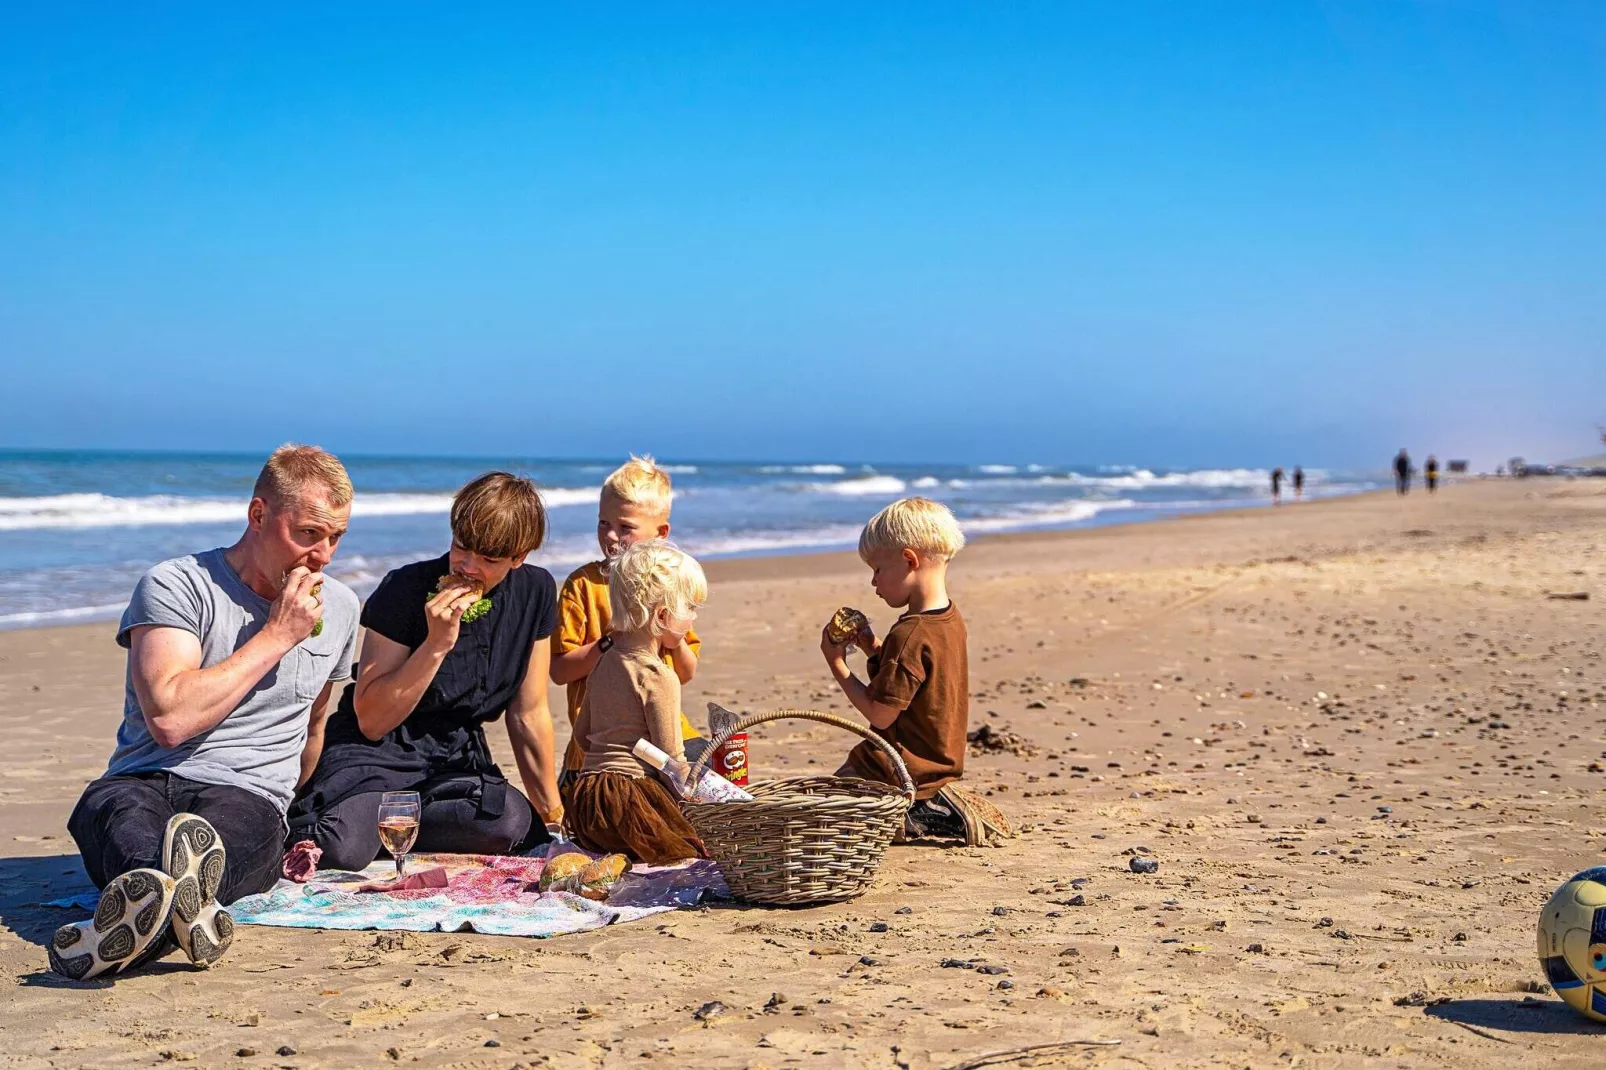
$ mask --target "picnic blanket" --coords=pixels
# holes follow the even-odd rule
[[[446,888],[357,893],[352,890],[363,883],[394,876],[394,864],[388,860],[374,863],[360,872],[320,871],[305,885],[282,880],[266,893],[242,898],[228,908],[237,924],[347,930],[465,931],[541,938],[586,931],[695,905],[707,896],[722,897],[729,895],[716,864],[702,859],[671,866],[635,866],[615,887],[605,903],[562,892],[539,893],[535,888],[545,857],[450,855],[409,855],[408,868],[416,873],[438,865],[447,871]],[[95,907],[95,894],[54,901],[49,905]]]

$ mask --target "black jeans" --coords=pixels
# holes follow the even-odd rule
[[[136,868],[161,868],[161,850],[168,821],[177,813],[191,813],[206,819],[216,829],[224,844],[227,859],[217,898],[224,904],[270,889],[280,875],[283,853],[284,822],[277,808],[268,800],[242,787],[203,784],[166,771],[139,774],[105,776],[88,784],[69,819],[68,829],[79,848],[86,871],[98,888],[121,874]]]
[[[500,780],[504,790],[497,806],[484,806],[481,777],[474,775],[437,778],[417,786],[423,798],[415,851],[499,855],[521,852],[550,839],[545,828],[522,793]],[[383,792],[362,792],[338,801],[319,814],[309,833],[298,826],[289,839],[311,838],[323,851],[320,868],[361,870],[377,858],[382,848],[378,833],[378,812]]]

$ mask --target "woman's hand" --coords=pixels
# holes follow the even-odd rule
[[[432,596],[425,604],[427,632],[425,644],[438,651],[448,651],[455,646],[460,630],[462,615],[480,596],[471,588],[451,587]]]

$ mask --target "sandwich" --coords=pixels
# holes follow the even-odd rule
[[[863,613],[851,607],[841,607],[833,616],[827,626],[827,634],[833,644],[841,645],[849,643],[869,624]]]
[[[549,858],[544,864],[538,880],[538,890],[542,892],[557,890],[572,890],[572,886],[579,882],[575,879],[592,861],[591,857],[578,852],[565,852]]]
[[[433,592],[429,595],[426,601],[448,591],[455,593],[472,592],[476,600],[470,604],[461,617],[460,623],[466,624],[478,619],[490,611],[493,605],[492,601],[483,597],[484,589],[480,581],[458,574],[449,572],[440,577]]]
[[[320,617],[316,620],[310,633],[310,637],[317,637],[321,634],[324,624],[324,619]],[[320,596],[323,584],[321,580],[311,588],[311,595],[315,597]]]
[[[629,860],[622,854],[608,855],[596,860],[578,852],[565,852],[555,856],[545,862],[538,880],[538,890],[542,892],[566,892],[596,901],[605,901],[612,889],[629,869]]]

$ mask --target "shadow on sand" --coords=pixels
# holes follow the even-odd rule
[[[95,891],[77,855],[67,855],[0,858],[0,926],[38,947],[38,969],[17,979],[23,987],[63,988],[80,990],[110,987],[115,982],[111,976],[84,981],[73,981],[50,972],[46,966],[45,948],[51,936],[60,925],[89,917],[87,910],[46,906],[47,901]],[[188,963],[158,961],[141,966],[140,973],[193,972]]]
[[[1578,1035],[1606,1035],[1606,1026],[1588,1020],[1555,998],[1527,997],[1523,999],[1460,999],[1426,1008],[1424,1012],[1427,1016],[1475,1028],[1523,1033]]]
[[[62,855],[0,858],[0,925],[27,941],[43,948],[56,928],[67,922],[80,920],[88,914],[84,911],[44,906],[44,902],[94,890],[76,854]]]

